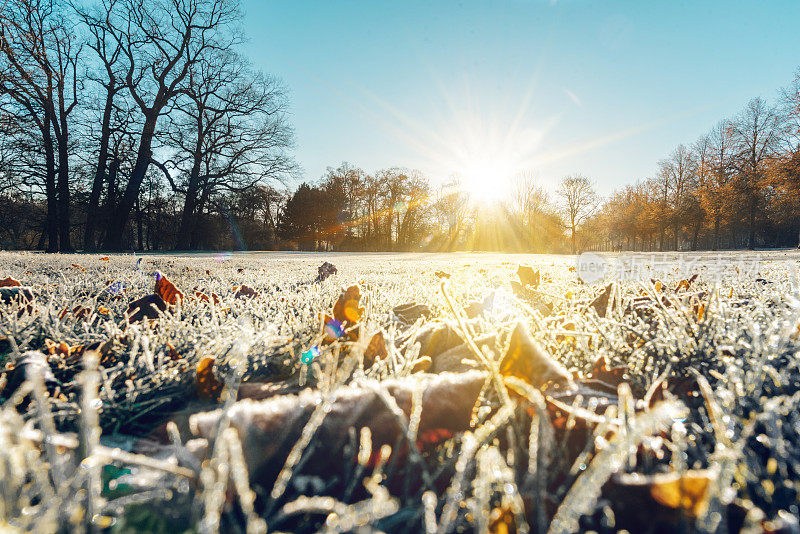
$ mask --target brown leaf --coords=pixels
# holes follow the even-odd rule
[[[609,367],[605,355],[602,355],[596,360],[583,383],[588,385],[601,391],[616,393],[619,385],[625,381],[625,374],[628,368],[623,365],[619,366]]]
[[[407,325],[410,325],[416,322],[421,317],[429,318],[431,315],[431,310],[427,305],[414,302],[409,302],[394,307],[392,311],[393,315],[401,322]]]
[[[531,337],[527,329],[522,323],[518,323],[513,330],[507,351],[500,365],[500,373],[506,376],[514,376],[523,380],[536,387],[542,387],[549,383],[564,385],[572,384],[572,375],[562,365],[557,362],[535,341]]]
[[[59,315],[59,319],[63,319],[71,312],[76,318],[81,319],[87,319],[91,313],[91,309],[80,305],[77,305],[70,310],[69,308],[65,308]]]
[[[154,293],[160,297],[164,302],[171,305],[175,305],[183,299],[183,293],[161,273],[156,273],[157,278],[155,284]]]
[[[334,318],[346,326],[355,325],[360,319],[364,313],[364,309],[359,307],[361,295],[360,294],[360,289],[358,285],[354,285],[349,287],[344,291],[340,295],[333,307],[333,314]]]
[[[155,294],[148,295],[130,303],[126,312],[126,316],[128,317],[128,321],[132,323],[141,321],[145,319],[157,319],[161,312],[165,311],[167,306],[161,297]]]
[[[541,279],[540,271],[536,270],[534,271],[532,267],[523,265],[519,265],[517,272],[517,275],[523,285],[530,286],[535,289],[540,285]]]
[[[614,284],[610,283],[601,291],[588,306],[594,308],[599,317],[606,317],[608,312],[613,309],[613,301],[611,301],[612,306],[609,307],[610,298],[613,294]]]
[[[674,292],[684,291],[689,290],[690,285],[697,279],[698,275],[697,273],[693,275],[688,279],[684,279],[679,282]]]
[[[672,531],[685,524],[686,518],[695,519],[704,513],[708,505],[709,490],[713,473],[708,470],[689,470],[682,473],[672,472],[652,475],[632,474],[615,474],[604,488],[604,496],[611,501],[616,520],[616,527],[625,529],[632,532],[655,531],[663,532]]]
[[[434,272],[434,276],[437,278],[444,279],[448,279],[452,276],[450,274],[444,271],[438,270]]]
[[[10,276],[4,279],[0,279],[0,288],[5,287],[20,287],[21,283]]]
[[[404,435],[396,414],[379,398],[378,391],[384,389],[408,418],[412,412],[414,390],[423,387],[421,416],[418,436],[428,438],[433,430],[441,436],[468,430],[473,408],[488,376],[482,372],[432,374],[422,380],[418,377],[377,381],[371,380],[338,388],[329,399],[329,408],[314,436],[315,441],[326,446],[309,448],[303,469],[304,474],[326,477],[339,475],[352,468],[351,460],[342,453],[354,430],[357,436],[361,428],[370,427],[374,451],[386,444],[393,445]],[[292,448],[297,442],[312,414],[324,397],[319,390],[306,389],[298,395],[284,395],[259,402],[246,401],[235,403],[227,412],[231,426],[238,431],[251,480],[262,487],[272,487]],[[219,410],[190,416],[190,425],[195,435],[213,440],[223,413]],[[402,484],[406,483],[414,470],[405,469]]]
[[[168,351],[168,355],[172,361],[178,360],[182,357],[180,355],[177,351],[172,344],[168,340],[167,345]]]
[[[367,347],[364,352],[364,367],[367,368],[372,366],[376,361],[384,359],[388,357],[388,353],[385,340],[382,332],[377,332],[372,337]]]
[[[78,264],[73,263],[72,266],[84,272],[86,272],[86,268]]]
[[[202,359],[197,368],[196,373],[196,390],[198,395],[201,399],[218,401],[222,391],[223,385],[216,377],[214,373],[215,359],[210,357],[207,357]]]
[[[235,298],[255,298],[258,294],[254,289],[246,285],[241,285],[234,288],[234,294]]]

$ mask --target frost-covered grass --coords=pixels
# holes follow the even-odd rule
[[[673,291],[683,274],[676,270],[658,277],[665,289],[659,292],[649,280],[618,282],[607,317],[586,308],[602,286],[586,286],[569,269],[575,258],[492,254],[419,255],[361,254],[112,255],[104,262],[99,255],[0,254],[0,279],[11,276],[34,290],[34,309],[20,314],[8,304],[0,317],[0,356],[8,369],[27,350],[47,351],[46,339],[73,347],[114,340],[111,361],[98,366],[88,358],[70,360],[57,353],[48,359],[61,388],[55,391],[34,376],[12,395],[4,390],[0,426],[0,516],[9,528],[41,532],[62,530],[173,531],[454,531],[614,531],[645,514],[649,527],[720,532],[771,521],[773,526],[799,514],[800,419],[795,408],[800,397],[798,254],[765,252],[756,272],[736,272],[737,252],[721,256],[729,269],[719,282],[703,267],[689,290]],[[275,456],[277,479],[272,487],[261,487],[252,468],[254,451],[245,450],[236,418],[219,417],[213,438],[200,443],[174,414],[232,407],[240,383],[271,383],[289,388],[308,387],[320,398],[290,450]],[[415,338],[431,325],[450,326],[473,348],[473,367],[488,376],[469,428],[426,448],[418,440],[426,375],[413,373],[420,349]],[[373,448],[369,427],[346,429],[354,461],[331,482],[314,473],[308,457],[326,446],[314,439],[344,388],[375,388],[402,430],[404,443]],[[579,381],[579,393],[559,397],[566,421],[554,417],[550,393],[497,373],[512,330],[518,322]],[[219,296],[218,305],[187,299],[154,322],[127,324],[124,314],[129,302],[152,292],[157,270],[190,297],[194,289]],[[364,312],[357,340],[324,345],[321,314],[329,313],[343,286],[360,285]],[[599,356],[627,369],[625,380],[607,409],[599,409],[581,382]],[[643,476],[705,477],[703,496],[671,506],[662,486]],[[216,376],[228,386],[219,401],[197,400],[195,371],[202,358],[214,358]],[[393,307],[412,301],[428,305],[432,318],[403,326],[392,315]],[[509,285],[521,263],[542,271],[542,284],[520,296]],[[388,358],[365,367],[362,355],[372,334],[381,330],[388,341]],[[381,385],[396,380],[417,383],[406,414]],[[645,406],[641,399],[665,376],[674,389],[663,402]],[[337,266],[338,274],[316,284],[317,267],[326,259]],[[492,295],[477,318],[467,320],[461,308]],[[314,345],[322,349],[312,365],[301,364],[300,354]],[[256,299],[236,298],[234,288],[243,284],[256,290]],[[645,486],[625,482],[621,473],[638,473]],[[87,317],[75,317],[75,306],[87,307]],[[422,483],[411,482],[410,472],[422,473]],[[436,271],[451,274],[444,287]],[[638,297],[639,313],[627,308]]]

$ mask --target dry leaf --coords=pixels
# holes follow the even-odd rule
[[[86,271],[86,268],[78,264],[73,263],[72,266],[84,272]]]
[[[594,308],[599,317],[606,317],[609,311],[613,310],[614,302],[610,300],[613,293],[614,284],[610,283],[600,292],[588,306]]]
[[[674,292],[678,292],[682,290],[688,290],[690,285],[698,278],[698,274],[694,274],[688,279],[684,279],[679,282]]]
[[[403,433],[396,414],[381,399],[377,391],[384,390],[408,418],[412,412],[414,390],[423,387],[421,416],[418,436],[432,440],[468,430],[473,407],[486,381],[487,374],[483,372],[432,374],[421,381],[419,377],[378,381],[368,380],[338,388],[330,398],[329,408],[314,436],[316,443],[324,443],[325,447],[308,447],[302,473],[330,479],[352,468],[352,464],[342,453],[353,429],[357,434],[362,427],[370,427],[374,452],[386,444],[394,446]],[[252,483],[268,488],[272,487],[292,448],[297,442],[310,417],[323,398],[319,390],[306,389],[297,395],[284,395],[259,402],[246,401],[234,403],[224,414],[230,418],[230,425],[238,431]],[[190,425],[194,434],[207,439],[214,439],[223,411],[218,410],[190,416]],[[410,483],[418,486],[418,471],[405,469],[400,484]]]
[[[608,362],[604,354],[598,357],[583,383],[588,385],[601,391],[616,393],[619,385],[625,381],[626,365],[609,367]]]
[[[540,284],[541,280],[541,276],[539,270],[534,270],[530,266],[519,265],[517,272],[517,275],[523,285],[532,286],[530,287],[537,288]]]
[[[109,257],[106,256],[104,257],[99,258],[99,261],[107,262],[110,261]]]
[[[234,288],[234,294],[235,298],[255,298],[258,294],[254,289],[246,285],[241,285]]]
[[[448,279],[452,276],[450,274],[444,271],[438,270],[434,272],[434,276],[437,278],[444,279]]]
[[[566,385],[572,383],[572,376],[562,365],[557,362],[535,341],[531,338],[527,329],[522,323],[518,323],[513,330],[507,351],[500,365],[500,373],[506,376],[514,376],[523,380],[536,387],[542,387],[549,383],[555,383],[561,385]]]
[[[382,333],[383,332],[377,332],[372,337],[367,347],[364,352],[364,367],[367,368],[372,366],[376,361],[384,359],[388,357],[388,352],[386,346],[386,342]]]
[[[177,360],[178,360],[182,357],[180,355],[171,343],[168,340],[167,345],[168,351],[168,355],[172,361]]]
[[[132,323],[141,321],[146,318],[149,319],[157,319],[161,312],[165,311],[167,307],[163,299],[157,294],[148,295],[130,303],[126,312],[127,320]]]
[[[214,358],[206,357],[198,365],[196,373],[196,390],[198,395],[201,399],[218,401],[222,390],[223,385],[216,377],[214,373],[214,366],[215,362]]]
[[[7,278],[0,280],[0,288],[5,287],[21,287],[21,283],[18,281],[9,276]]]
[[[156,273],[156,282],[154,292],[157,295],[166,303],[171,305],[175,305],[183,299],[183,293],[161,273]]]
[[[360,302],[360,289],[358,285],[354,285],[349,287],[341,293],[334,306],[333,311],[334,318],[346,326],[354,325],[360,320],[365,310],[359,306]]]

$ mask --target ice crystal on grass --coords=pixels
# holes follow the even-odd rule
[[[709,532],[731,531],[736,516],[753,525],[762,518],[778,524],[799,513],[800,422],[796,408],[800,391],[800,300],[791,277],[797,257],[774,253],[753,276],[742,273],[715,280],[702,270],[692,284],[681,284],[677,273],[660,275],[660,283],[619,281],[608,289],[580,284],[561,257],[433,256],[421,262],[408,256],[336,256],[337,275],[317,282],[319,259],[301,255],[201,257],[112,256],[101,262],[92,257],[5,253],[0,256],[0,278],[12,277],[31,291],[32,300],[0,302],[0,385],[0,524],[37,532],[122,530],[263,532],[267,530],[429,532],[506,530],[567,532],[621,528],[629,509],[610,490],[612,482],[632,493],[619,474],[678,477],[713,472],[696,516],[660,503],[662,526]],[[570,375],[559,387],[500,371],[517,327]],[[156,271],[184,295],[151,320],[130,321],[128,303],[153,293]],[[347,323],[325,325],[343,288],[359,283],[361,300]],[[213,399],[197,398],[196,369],[207,358],[222,389]],[[275,441],[279,433],[248,433],[245,421],[298,425],[286,443]],[[511,296],[521,261],[541,278]],[[438,332],[450,352],[431,348],[431,332]],[[386,349],[364,354],[378,331]],[[190,434],[189,415],[206,426],[199,436]],[[240,400],[256,388],[264,401]],[[456,412],[444,410],[443,402],[461,403]],[[266,454],[276,465],[262,465]]]

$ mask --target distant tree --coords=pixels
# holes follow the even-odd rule
[[[468,194],[463,190],[459,177],[455,174],[436,192],[433,203],[433,207],[437,218],[446,229],[447,235],[447,240],[444,247],[446,251],[455,249],[461,232],[469,215],[470,208]]]
[[[509,206],[509,210],[519,226],[526,248],[538,248],[542,245],[541,240],[546,221],[551,219],[551,211],[548,193],[537,181],[535,174],[531,170],[517,174],[514,178]]]
[[[572,253],[576,254],[576,232],[581,223],[594,213],[597,207],[598,200],[591,180],[585,176],[576,174],[564,177],[561,181],[557,190],[557,194],[560,199],[560,207],[571,233],[571,245]]]
[[[778,154],[786,135],[785,125],[777,107],[770,105],[759,97],[750,101],[743,112],[730,124],[736,156],[731,160],[736,173],[736,188],[745,208],[747,229],[748,229],[747,246],[752,250],[755,246],[756,226],[758,214],[763,197],[763,192],[767,185],[767,169],[771,162]]]

